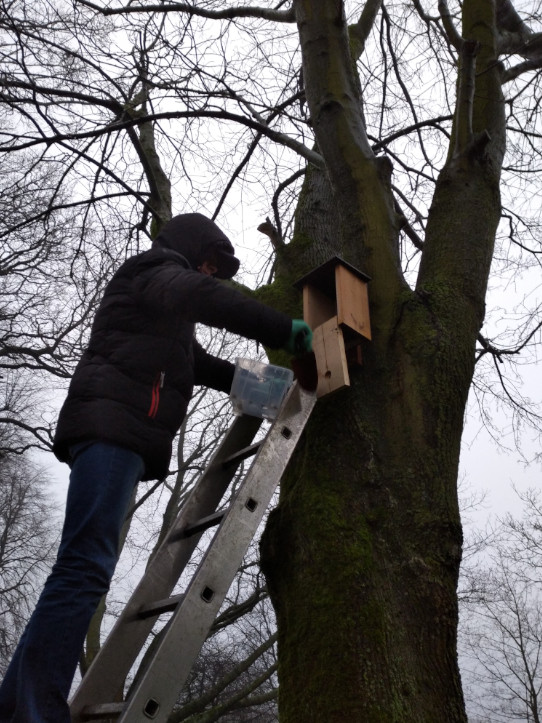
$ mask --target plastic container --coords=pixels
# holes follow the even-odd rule
[[[230,398],[233,406],[234,413],[238,415],[245,414],[271,420],[275,418],[287,392],[293,382],[293,372],[288,369],[249,359],[237,358],[235,372],[230,394]]]

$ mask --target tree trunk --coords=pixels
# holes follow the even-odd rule
[[[482,43],[477,57],[463,53],[463,70],[476,61],[476,97],[458,110],[449,158],[440,176],[432,205],[417,287],[412,291],[401,276],[398,253],[397,228],[389,183],[391,163],[373,156],[363,127],[359,89],[349,51],[347,27],[340,5],[332,0],[300,0],[295,4],[302,47],[307,99],[318,142],[328,172],[309,171],[300,198],[293,241],[280,251],[276,282],[260,296],[283,310],[299,312],[300,296],[289,288],[294,279],[337,251],[372,277],[370,292],[373,341],[363,343],[363,368],[351,374],[351,388],[319,401],[294,458],[282,480],[280,502],[270,518],[262,543],[262,563],[279,622],[280,723],[415,721],[429,723],[466,721],[456,654],[457,602],[456,593],[462,538],[457,496],[457,475],[464,410],[473,373],[475,341],[483,320],[485,291],[500,208],[499,181],[504,135],[503,105],[492,37],[493,10],[491,0],[470,0],[464,4],[464,36]],[[323,198],[328,197],[336,210],[332,232]],[[492,138],[488,145],[476,135],[487,129]],[[469,114],[466,133],[460,132],[463,111]]]

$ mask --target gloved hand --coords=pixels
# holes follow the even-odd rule
[[[296,354],[304,352],[312,352],[312,343],[313,333],[309,326],[303,320],[294,319],[292,322],[292,328],[290,336],[287,343],[284,348],[287,351],[292,354]]]

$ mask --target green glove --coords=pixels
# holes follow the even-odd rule
[[[309,326],[303,320],[294,319],[292,322],[292,328],[290,336],[286,345],[284,346],[285,350],[292,354],[297,354],[305,352],[312,352],[312,343],[313,333]]]

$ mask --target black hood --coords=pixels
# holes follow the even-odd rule
[[[234,247],[226,236],[213,221],[199,213],[179,214],[168,222],[160,232],[154,241],[154,244],[170,249],[180,254],[187,259],[194,271],[205,261],[211,251],[216,258],[218,270],[214,276],[223,279],[232,278],[239,269],[240,262],[235,256]]]

